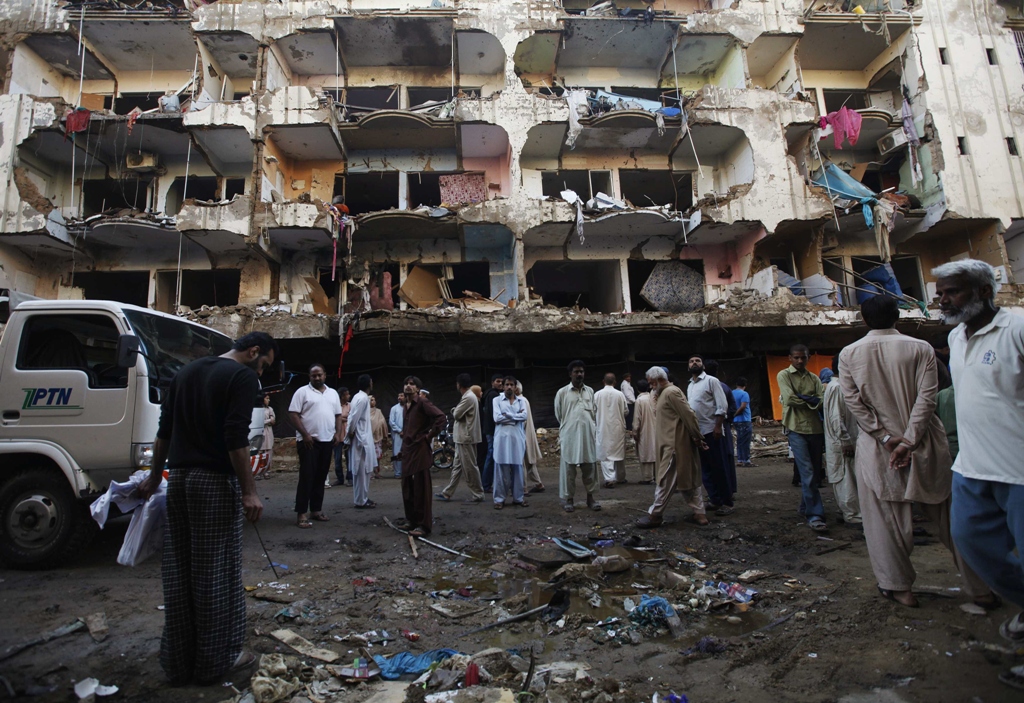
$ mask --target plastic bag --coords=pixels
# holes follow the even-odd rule
[[[135,509],[116,562],[122,565],[131,566],[138,565],[162,548],[164,539],[164,526],[166,518],[166,494],[167,480],[161,480],[160,486],[150,499]]]

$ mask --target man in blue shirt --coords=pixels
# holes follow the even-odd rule
[[[738,466],[749,467],[754,466],[750,459],[750,446],[752,435],[752,425],[750,403],[750,396],[746,390],[747,380],[743,377],[738,377],[736,381],[736,388],[731,391],[737,407],[737,411],[733,421],[736,437],[736,458]]]

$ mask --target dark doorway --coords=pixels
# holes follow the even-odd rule
[[[346,203],[353,215],[392,209],[397,209],[399,205],[399,174],[396,170],[386,172],[354,173],[346,173],[344,186]]]
[[[640,292],[658,262],[651,260],[639,260],[629,259],[627,263],[631,309],[634,312],[654,311],[655,309],[641,297]]]
[[[408,203],[411,210],[421,205],[433,207],[439,207],[442,203],[439,182],[440,177],[449,174],[437,172],[416,172],[408,174]]]
[[[468,262],[448,265],[454,276],[446,282],[453,298],[465,297],[464,291],[472,291],[491,298],[490,271],[489,262]],[[442,275],[442,267],[429,265],[421,267],[437,275]],[[397,275],[393,273],[393,286],[397,281]]]
[[[542,191],[544,196],[560,200],[562,190],[572,190],[585,200],[590,199],[590,176],[588,170],[561,170],[542,172]]]
[[[75,273],[72,280],[72,285],[83,289],[86,300],[109,300],[144,307],[148,306],[150,273],[146,271],[128,271],[106,272],[89,271]]]
[[[677,195],[674,183],[674,175],[669,170],[632,170],[620,169],[619,173],[621,197],[637,208],[667,205],[674,208],[677,201]]]
[[[441,102],[447,102],[452,98],[451,88],[418,88],[408,87],[408,100],[410,109],[426,103]]]
[[[215,269],[213,270],[186,270],[182,272],[181,297],[181,304],[195,310],[203,305],[214,306],[229,306],[238,304],[240,281],[240,269]]]
[[[134,178],[130,179],[92,179],[83,181],[82,203],[83,213],[86,217],[109,210],[127,208],[140,211],[146,211],[148,203],[148,181]]]
[[[578,307],[601,313],[621,312],[623,308],[620,280],[620,266],[618,260],[604,261],[558,261],[537,261],[527,274],[527,282],[532,291],[543,298],[544,303],[561,307]]]
[[[351,109],[358,110],[362,108],[367,111],[390,109],[399,109],[399,86],[387,86],[385,87],[353,88],[346,89],[346,104]]]
[[[189,175],[187,179],[183,176],[175,178],[168,191],[166,200],[165,213],[169,215],[177,215],[184,200],[192,198],[199,201],[219,201],[219,195],[218,178],[214,176],[201,176]]]

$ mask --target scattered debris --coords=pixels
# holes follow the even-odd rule
[[[98,612],[85,617],[84,621],[94,641],[98,643],[104,641],[107,637],[109,633],[109,629],[106,616],[104,612]]]
[[[81,618],[74,621],[31,640],[9,647],[0,657],[1,662],[35,645],[42,644],[66,635],[80,630],[86,627],[86,623]]]
[[[315,646],[307,640],[290,630],[282,629],[271,632],[271,636],[301,653],[308,656],[327,662],[333,662],[340,658],[340,655],[330,650],[319,648]]]
[[[91,699],[94,697],[103,697],[113,695],[119,691],[118,686],[102,686],[96,678],[87,678],[78,682],[74,687],[75,693],[80,700]]]

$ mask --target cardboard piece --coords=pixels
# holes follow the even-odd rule
[[[315,313],[328,315],[332,314],[332,310],[330,306],[329,299],[326,293],[315,277],[307,276],[302,278],[310,288],[309,295]]]
[[[339,659],[341,655],[333,651],[316,647],[312,643],[290,630],[284,629],[272,631],[271,636],[294,649],[300,653],[313,658],[330,663]]]
[[[399,291],[400,298],[409,305],[415,308],[425,308],[440,304],[441,298],[439,285],[440,277],[418,266],[414,266],[409,272]]]
[[[482,606],[478,603],[467,602],[465,601],[452,600],[442,603],[436,603],[428,605],[430,609],[450,619],[459,619],[485,611],[487,606]]]

